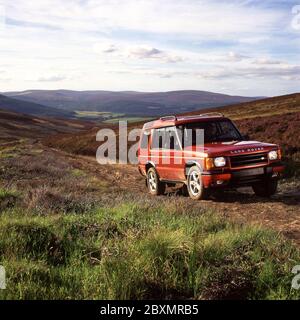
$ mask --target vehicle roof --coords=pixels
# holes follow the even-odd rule
[[[213,113],[208,113],[204,114],[188,116],[165,116],[159,119],[149,122],[145,123],[143,127],[144,130],[149,129],[160,128],[179,125],[189,123],[204,121],[213,120],[229,120],[228,118],[224,117],[224,115],[219,113],[211,112]]]

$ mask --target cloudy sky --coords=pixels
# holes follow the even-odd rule
[[[244,95],[276,95],[300,91],[300,1],[278,0],[225,0],[60,0],[0,0],[0,91],[34,89],[56,89],[60,88],[80,90],[94,89],[115,90],[163,91],[185,89],[193,89]]]

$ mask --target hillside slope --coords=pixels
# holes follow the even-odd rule
[[[163,114],[174,113],[174,109],[180,112],[190,111],[206,107],[214,107],[231,104],[255,100],[257,98],[234,96],[216,93],[201,91],[190,90],[182,91],[158,92],[149,93],[145,92],[136,92],[128,91],[122,92],[100,91],[80,91],[58,90],[48,91],[50,90],[32,90],[21,92],[9,92],[4,94],[7,96],[41,104],[52,107],[73,111],[75,110],[122,113],[128,115],[141,115],[154,116]]]
[[[191,115],[198,114],[206,112],[220,112],[234,120],[254,118],[255,117],[261,117],[277,115],[285,114],[290,113],[300,112],[300,93],[294,93],[296,94],[285,95],[276,97],[261,99],[255,101],[226,106],[214,108],[199,109],[192,112],[183,113],[186,115]]]
[[[44,105],[32,102],[20,100],[14,98],[10,98],[3,95],[0,95],[0,109],[4,109],[10,111],[17,112],[30,115],[39,116],[58,117],[60,118],[65,117],[69,118],[73,117],[73,112],[71,112],[64,110],[60,110],[52,107],[44,106]]]
[[[300,142],[296,137],[300,136],[300,93],[276,97],[230,106],[212,109],[199,110],[188,113],[189,115],[198,114],[205,112],[220,112],[235,121],[242,133],[247,134],[252,138],[259,140],[278,144],[282,146],[288,155],[293,155],[300,152]],[[300,158],[298,154],[297,159]]]
[[[5,110],[0,110],[0,148],[2,144],[10,143],[10,141],[21,140],[28,138],[36,139],[50,135],[61,133],[74,133],[80,130],[88,129],[92,124],[86,122],[73,120],[48,118],[40,118],[32,116]]]

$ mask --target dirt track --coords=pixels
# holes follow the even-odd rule
[[[203,209],[213,209],[230,219],[234,219],[243,223],[253,223],[272,228],[278,231],[296,243],[300,246],[300,190],[299,183],[283,182],[280,186],[278,194],[269,199],[265,199],[255,196],[250,188],[245,188],[234,191],[226,192],[221,195],[211,197],[209,200],[196,202],[186,197],[179,195],[173,190],[169,190],[168,194],[162,197],[162,201],[169,196],[180,197],[180,202],[185,201],[189,202],[192,206],[198,206]],[[95,159],[88,157],[75,156],[67,154],[64,154],[78,167],[100,176],[112,185],[115,190],[131,192],[140,197],[151,197],[147,192],[144,180],[140,175],[136,167],[131,165],[114,165],[116,166],[107,165],[103,166],[98,164]],[[61,153],[61,151],[54,151]]]

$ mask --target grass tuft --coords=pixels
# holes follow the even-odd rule
[[[212,212],[203,212],[191,207],[189,212],[185,215],[175,210],[171,200],[169,206],[142,204],[126,202],[111,208],[98,208],[80,213],[60,214],[41,216],[17,208],[4,210],[0,224],[0,242],[1,264],[7,268],[7,289],[0,292],[0,299],[173,299],[300,299],[300,292],[290,289],[293,276],[290,269],[300,261],[299,251],[290,243],[274,232],[253,226],[245,226],[227,221]]]

